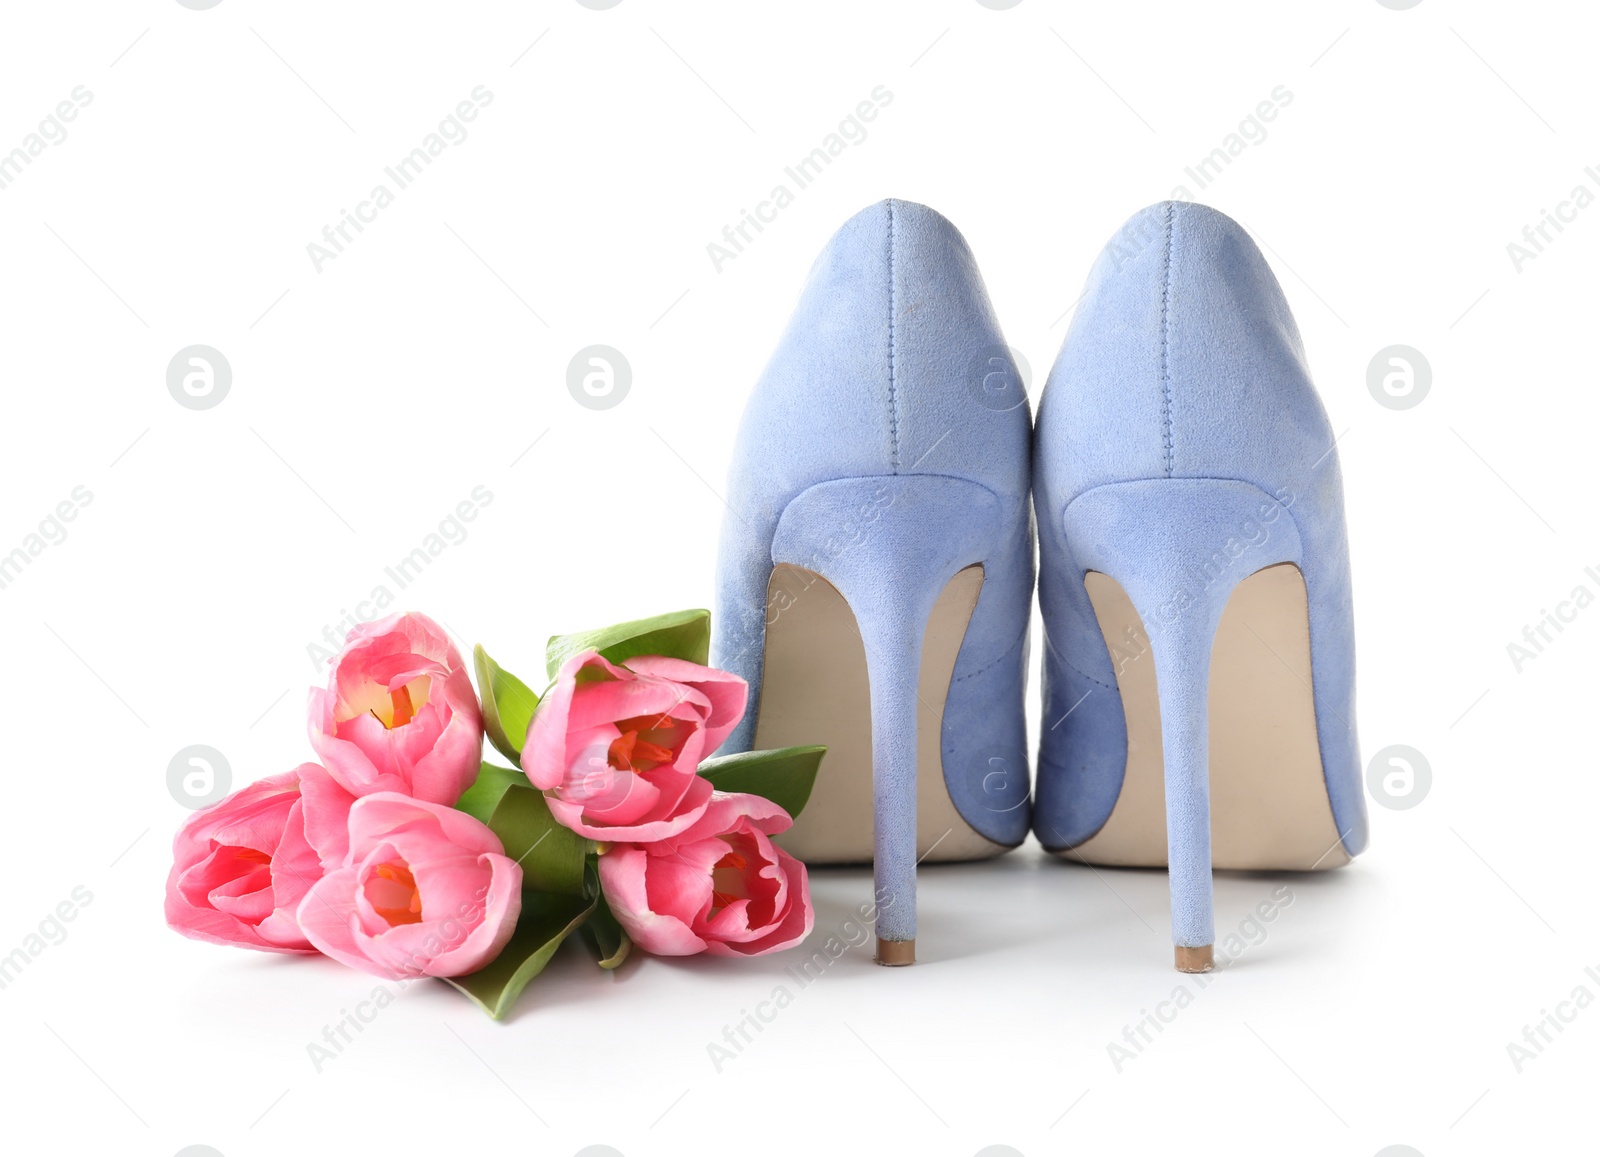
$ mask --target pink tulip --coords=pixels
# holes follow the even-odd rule
[[[772,844],[768,836],[788,829],[793,821],[781,807],[755,795],[716,793],[699,819],[680,834],[646,845],[616,845],[599,858],[600,882],[610,908],[636,944],[648,952],[663,955],[687,955],[702,952],[731,956],[756,956],[791,947],[808,936],[814,924],[805,865]]]
[[[708,781],[696,774],[700,761],[718,747],[744,714],[748,688],[740,677],[679,659],[641,655],[616,666],[592,650],[569,659],[537,710],[522,755],[522,765],[532,784],[548,793],[549,806],[559,822],[589,838],[601,841],[649,841],[682,832],[700,816],[712,792]]]
[[[354,628],[336,660],[327,689],[313,688],[308,702],[311,746],[336,780],[357,797],[391,790],[432,802],[452,805],[480,774],[483,718],[460,654],[440,627],[421,613],[404,613]]]
[[[295,915],[298,905],[324,871],[324,865],[344,858],[345,816],[354,800],[318,764],[311,763],[253,783],[189,817],[174,839],[174,863],[167,882],[164,914],[170,927],[186,936],[215,943],[279,952],[316,951],[298,927]]]
[[[358,798],[349,812],[349,849],[342,865],[313,884],[297,909],[300,926],[312,946],[348,966],[390,979],[460,976],[479,970],[495,958],[510,939],[520,913],[522,868],[505,855],[501,840],[479,820],[444,805],[412,799],[396,793],[382,792]]]

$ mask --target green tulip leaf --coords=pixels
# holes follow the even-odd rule
[[[595,906],[593,913],[580,930],[582,937],[595,956],[600,968],[610,970],[619,967],[628,957],[632,944],[631,940],[610,909],[601,891],[595,858],[591,857],[585,869],[585,877],[588,894],[594,898]]]
[[[477,973],[445,980],[474,1001],[493,1019],[500,1020],[508,1013],[527,984],[542,971],[562,941],[589,919],[594,909],[594,902],[583,898],[524,892],[522,909],[515,933],[496,959]]]
[[[473,652],[485,731],[494,747],[513,762],[520,762],[520,753],[540,697],[517,677],[504,670],[489,656],[481,645],[476,645]]]
[[[471,815],[486,825],[491,822],[495,809],[510,786],[532,787],[522,771],[503,767],[485,762],[481,764],[479,777],[456,802],[455,808]]]
[[[513,784],[506,787],[494,809],[488,824],[505,846],[506,855],[518,863],[523,871],[524,903],[530,894],[546,894],[585,898],[585,858],[593,847],[592,843],[559,823],[552,814],[542,793],[530,786]]]
[[[627,659],[642,655],[661,655],[704,665],[708,662],[710,639],[710,612],[702,609],[675,612],[620,624],[596,630],[552,637],[547,644],[547,675],[553,680],[563,665],[572,657],[586,651],[595,651],[614,664],[624,664]]]
[[[761,796],[781,806],[793,817],[798,817],[808,802],[821,761],[827,750],[825,746],[812,745],[743,753],[705,760],[699,767],[699,774],[710,780],[717,791],[746,793]]]

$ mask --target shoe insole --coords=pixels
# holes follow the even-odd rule
[[[1326,787],[1314,710],[1306,587],[1300,569],[1288,563],[1266,567],[1243,580],[1230,595],[1213,644],[1208,696],[1210,806],[1213,867],[1221,869],[1302,870],[1335,868],[1349,861],[1334,821]],[[1088,840],[1058,854],[1088,863],[1121,866],[1167,866],[1167,843],[1162,742],[1156,675],[1148,633],[1123,588],[1108,575],[1089,571],[1084,582],[1117,674],[1128,736],[1128,758],[1121,791],[1107,822]]]
[[[842,594],[817,572],[789,564],[775,566],[769,584],[769,619],[754,745],[757,750],[818,743],[828,745],[809,803],[793,827],[774,841],[808,863],[867,863],[873,859],[873,755],[869,682],[865,648],[855,615]],[[1007,849],[981,835],[959,815],[945,787],[941,738],[944,708],[955,664],[984,579],[983,566],[974,564],[955,574],[941,593],[926,627],[919,676],[917,799],[918,854],[932,861],[968,860],[997,855]]]

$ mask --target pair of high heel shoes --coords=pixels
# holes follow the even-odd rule
[[[1212,869],[1330,869],[1364,848],[1366,824],[1356,744],[1350,580],[1338,456],[1285,298],[1257,247],[1229,217],[1194,203],[1161,203],[1136,215],[1098,258],[1042,397],[1036,424],[967,243],[947,220],[920,204],[889,200],[853,216],[821,253],[777,351],[747,405],[732,467],[721,549],[713,662],[748,679],[756,708],[722,750],[828,743],[810,805],[782,841],[810,863],[874,862],[878,962],[913,962],[919,861],[984,859],[1022,843],[1030,826],[1050,853],[1093,864],[1169,868],[1177,968],[1192,973],[1213,966]],[[1046,644],[1037,775],[1030,795],[1024,707],[1037,521],[1038,587]]]

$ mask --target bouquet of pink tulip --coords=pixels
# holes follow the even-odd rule
[[[549,640],[546,656],[550,685],[542,697],[475,647],[478,694],[455,647],[437,624],[419,613],[397,615],[352,629],[324,687],[309,694],[309,738],[319,761],[253,783],[190,817],[176,836],[164,910],[170,927],[191,938],[273,952],[324,954],[357,969],[395,980],[429,976],[447,980],[498,1020],[568,936],[578,931],[605,969],[619,966],[633,945],[653,954],[756,956],[799,944],[814,925],[805,866],[771,843],[808,800],[824,748],[801,747],[708,758],[744,716],[748,686],[737,676],[708,667],[709,613],[688,611]],[[481,761],[484,735],[518,769]]]

